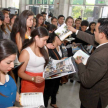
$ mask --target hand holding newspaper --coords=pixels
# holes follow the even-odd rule
[[[72,34],[72,31],[69,31],[67,28],[66,24],[64,23],[63,25],[56,30],[55,31],[55,35],[56,33],[59,37],[61,41],[62,41],[70,35]]]
[[[63,60],[58,60],[50,59],[50,60],[49,64],[45,67],[44,78],[47,79],[51,79],[60,77],[70,74],[75,73],[77,70],[77,68],[73,57],[68,57],[70,58],[67,58]]]
[[[81,50],[78,50],[73,56],[76,60],[77,56],[81,56],[82,58],[82,62],[85,66],[89,57],[90,56]]]

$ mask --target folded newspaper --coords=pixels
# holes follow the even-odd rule
[[[67,29],[67,25],[64,23],[63,25],[56,30],[55,31],[55,35],[56,33],[59,37],[61,41],[62,41],[70,35],[72,34],[72,31],[70,31]]]
[[[63,60],[58,60],[50,59],[49,64],[45,67],[44,78],[47,79],[51,79],[60,77],[74,73],[78,71],[75,61],[73,57],[68,57],[70,58],[67,58]]]
[[[21,93],[20,96],[20,100],[19,101],[20,103],[23,107],[20,108],[45,108],[44,105],[43,97],[43,93],[41,92],[30,92],[28,93]]]

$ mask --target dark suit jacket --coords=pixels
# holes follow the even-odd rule
[[[81,81],[80,92],[80,94],[79,92],[81,102],[85,108],[97,108],[97,105],[100,97],[100,99],[102,104],[102,108],[105,108],[108,104],[108,43],[106,44],[105,44],[97,48],[96,49],[91,55],[88,60],[86,66],[81,63],[78,66],[79,71],[78,74],[79,72],[79,77]],[[81,39],[86,42],[96,47],[95,40],[94,36],[91,35],[87,33],[80,31],[79,31],[77,35],[77,38]]]

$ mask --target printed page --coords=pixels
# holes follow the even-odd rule
[[[73,56],[76,60],[77,56],[81,56],[82,58],[82,62],[85,66],[89,57],[90,56],[81,50],[78,50]]]
[[[40,93],[33,92],[29,92],[31,93],[21,93],[20,98],[20,104],[25,107],[37,107],[38,108],[40,106],[44,106],[43,95],[43,93],[39,92]]]
[[[50,72],[49,72],[48,76],[46,73],[45,76],[46,76],[45,79],[51,79],[60,77],[74,73],[78,71],[75,61],[73,57],[68,57],[70,58],[67,58],[63,60],[54,60],[53,64],[54,62],[53,66],[54,66],[56,70],[54,74],[54,71]],[[57,62],[58,61],[60,62]]]
[[[70,31],[67,29],[67,25],[64,23],[63,25],[56,30],[55,31],[55,32],[59,37],[61,41],[62,41],[70,35],[72,34],[72,31]]]

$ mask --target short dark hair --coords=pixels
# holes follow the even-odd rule
[[[1,11],[6,11],[10,12],[11,11],[7,8],[5,8]]]
[[[81,23],[81,26],[89,26],[89,22],[87,20],[83,20]]]
[[[106,39],[108,40],[108,18],[102,18],[98,20],[100,22],[97,22],[101,24],[100,25],[98,29],[99,29],[99,33],[103,33],[102,32],[106,35]]]
[[[44,14],[48,14],[45,12],[41,12],[42,16]]]
[[[105,19],[107,18],[99,18],[98,21],[98,23],[102,24],[104,20]]]
[[[52,17],[51,20],[52,21],[54,19],[58,19],[56,17]]]
[[[60,15],[59,14],[58,19],[61,17],[64,17],[65,20],[65,18],[64,15]]]
[[[53,17],[53,14],[50,12],[48,15],[48,16]]]

